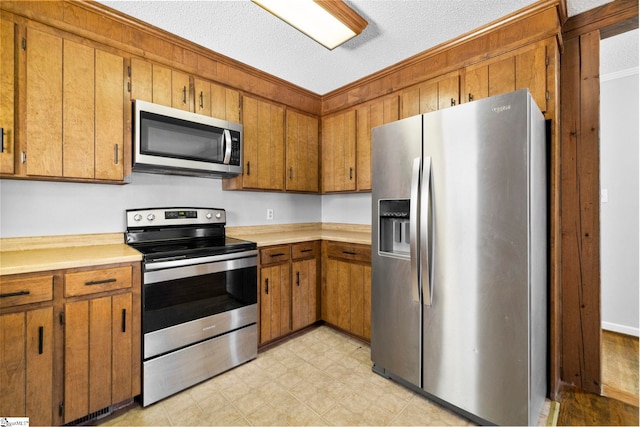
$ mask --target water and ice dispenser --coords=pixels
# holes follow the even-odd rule
[[[381,254],[385,254],[395,256],[409,257],[410,249],[410,217],[409,213],[410,203],[410,199],[394,199],[390,200],[379,200],[379,246]]]

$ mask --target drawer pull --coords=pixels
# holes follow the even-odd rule
[[[279,253],[275,254],[273,254],[269,255],[273,258],[276,257],[284,256],[286,254],[284,253]]]
[[[301,252],[303,253],[310,252],[314,249],[302,249]]]
[[[43,354],[44,338],[44,327],[42,326],[40,326],[38,330],[39,343],[38,346],[38,352],[39,354]]]
[[[348,251],[343,251],[343,254],[355,256],[354,255],[358,254],[356,252]]]
[[[95,285],[99,285],[104,284],[117,282],[117,279],[115,278],[112,278],[108,279],[92,281],[85,282],[85,285],[88,286]]]
[[[22,290],[24,291],[22,291],[7,293],[0,294],[0,298],[5,298],[9,297],[20,296],[29,295],[30,293],[30,291]]]
[[[125,333],[126,331],[126,309],[122,309],[122,333]]]

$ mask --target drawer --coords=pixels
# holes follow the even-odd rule
[[[10,278],[2,277],[0,280],[0,308],[2,308],[53,300],[53,275],[45,275],[47,276],[29,277],[16,277]]]
[[[308,242],[292,244],[292,248],[291,252],[293,260],[303,259],[314,258],[318,255],[319,251],[319,247],[318,242],[314,241],[315,242]]]
[[[281,246],[276,246],[264,248],[260,250],[260,265],[266,265],[278,263],[285,262],[289,261],[290,257],[290,245],[283,245]]]
[[[371,246],[367,245],[352,244],[339,242],[328,242],[327,249],[327,253],[330,258],[359,262],[369,264],[371,263]]]
[[[123,266],[114,268],[98,269],[78,272],[74,272],[65,274],[65,297],[71,297],[103,292],[132,287],[132,266]]]

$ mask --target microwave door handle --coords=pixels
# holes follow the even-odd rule
[[[224,155],[223,164],[229,164],[230,162],[231,155],[232,151],[232,144],[230,131],[226,128],[223,132],[222,143],[223,141],[223,149],[225,153]]]

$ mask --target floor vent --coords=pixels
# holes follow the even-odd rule
[[[117,404],[112,405],[108,407],[94,412],[90,414],[66,424],[63,425],[68,426],[74,426],[91,425],[95,425],[95,421],[99,420],[112,414],[116,411],[129,405],[133,403],[133,398],[128,400]]]

